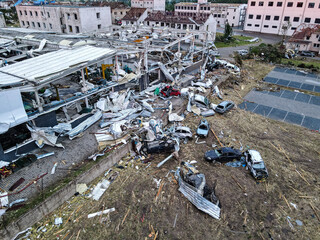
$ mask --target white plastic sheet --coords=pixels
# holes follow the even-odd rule
[[[17,125],[27,121],[28,119],[27,114],[26,114],[19,89],[11,89],[13,90],[1,91],[0,94],[0,101],[1,105],[0,118],[0,134],[5,133],[9,128]]]

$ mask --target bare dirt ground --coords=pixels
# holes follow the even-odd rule
[[[196,160],[197,169],[205,174],[207,182],[210,186],[216,185],[216,194],[221,203],[221,220],[216,220],[195,208],[178,190],[178,185],[169,171],[177,169],[178,161],[171,159],[159,169],[155,166],[168,155],[153,155],[151,165],[132,160],[129,157],[120,162],[124,169],[113,167],[113,171],[118,171],[119,175],[98,202],[80,195],[74,197],[33,227],[29,239],[197,239],[320,239],[320,211],[319,206],[320,186],[319,182],[320,164],[320,134],[301,127],[269,119],[237,108],[224,115],[218,115],[206,118],[224,146],[242,147],[259,150],[269,171],[269,181],[257,184],[244,167],[236,168],[206,163],[203,158],[205,151],[211,149],[213,144],[220,145],[211,132],[205,144],[195,144],[195,139],[185,144],[181,144],[180,161]],[[254,87],[265,87],[259,81],[271,70],[272,66],[247,61],[244,67],[243,81],[228,81],[223,84],[224,99],[232,100],[239,104],[244,96]],[[194,131],[201,119],[189,113],[184,123]],[[87,214],[108,209],[114,207],[116,212],[88,219]],[[55,217],[63,217],[62,226],[54,226]],[[162,179],[158,189],[154,179]],[[296,220],[301,220],[302,226],[297,225]],[[213,102],[218,103],[219,99],[211,98]],[[91,188],[100,180],[96,179]]]

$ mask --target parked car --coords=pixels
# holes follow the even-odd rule
[[[239,50],[233,51],[239,54],[240,56],[244,56],[248,54],[249,53],[248,50],[242,49],[243,50]]]
[[[228,147],[224,147],[219,149],[214,150],[210,150],[205,153],[205,160],[211,162],[219,162],[224,163],[229,162],[235,159],[238,160],[240,160],[242,156],[242,154],[240,150]]]
[[[165,97],[174,96],[180,96],[181,94],[179,90],[172,88],[172,86],[166,86],[161,90],[161,94]]]
[[[144,142],[144,144],[142,148],[142,151],[149,154],[154,153],[170,153],[174,151],[175,149],[175,141],[168,139],[170,140],[157,140],[149,142]]]
[[[308,51],[301,51],[300,55],[303,56],[311,57],[315,57],[315,56],[314,52]]]
[[[231,101],[224,101],[220,103],[220,105],[219,103],[215,109],[215,111],[221,114],[222,114],[228,111],[234,107],[236,105]]]
[[[263,160],[259,152],[255,150],[247,150],[244,154],[246,159],[247,167],[250,171],[253,177],[257,180],[263,180],[267,178],[268,178],[268,172],[266,168]]]
[[[205,119],[203,119],[201,120],[196,132],[199,137],[207,137],[209,133],[209,129],[210,129],[208,121]]]
[[[193,135],[189,127],[182,126],[178,126],[177,128],[176,126],[175,132],[173,134],[174,137],[183,138],[187,138],[192,139],[192,135]]]

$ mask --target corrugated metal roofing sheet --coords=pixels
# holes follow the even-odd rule
[[[54,76],[59,74],[64,71],[72,67],[76,67],[78,65],[104,57],[111,56],[117,52],[113,49],[105,48],[99,48],[91,46],[85,46],[74,49],[68,50],[64,49],[42,55],[38,57],[28,59],[24,61],[0,68],[0,86],[4,85],[17,83],[23,81],[24,79],[37,82],[38,84],[47,79]]]

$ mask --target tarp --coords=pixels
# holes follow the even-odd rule
[[[6,132],[9,128],[17,125],[27,121],[28,119],[27,114],[26,114],[22,100],[21,94],[19,89],[12,89],[14,90],[0,91],[0,101],[1,105],[0,118],[0,134]]]

